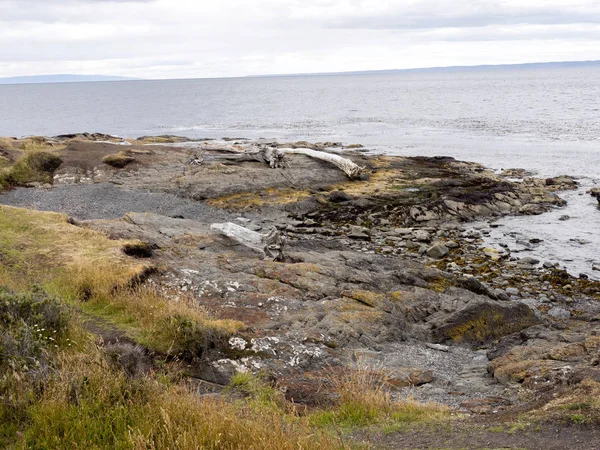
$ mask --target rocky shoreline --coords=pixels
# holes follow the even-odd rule
[[[497,175],[480,165],[447,158],[375,156],[338,144],[252,142],[244,140],[196,141],[169,136],[124,140],[110,136],[88,134],[39,139],[41,144],[60,154],[62,165],[53,173],[52,184],[38,183],[0,193],[0,204],[67,213],[77,226],[99,230],[113,238],[141,240],[151,251],[144,255],[158,270],[144,281],[177,301],[182,296],[193,296],[197,305],[217,318],[235,319],[245,323],[245,329],[222,346],[200,355],[187,355],[190,377],[201,382],[224,386],[236,371],[267,372],[291,401],[311,407],[334,401],[326,373],[366,365],[383,378],[393,395],[443,403],[477,415],[541,408],[600,382],[600,283],[583,277],[577,278],[547,262],[485,247],[484,238],[500,216],[542,214],[565,203],[556,193],[576,187],[576,181],[567,176],[541,180],[513,170]],[[211,224],[231,222],[262,235],[276,229],[282,240],[282,258],[267,258],[211,230]],[[256,147],[270,151],[302,148],[344,157],[362,169],[361,176],[353,179],[329,162],[301,154],[285,153],[282,165],[272,168],[250,151]],[[10,161],[18,153],[0,146],[0,155]]]

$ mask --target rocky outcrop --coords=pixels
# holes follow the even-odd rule
[[[577,279],[532,259],[515,259],[508,249],[482,248],[484,229],[474,230],[463,224],[471,220],[513,214],[538,214],[564,203],[554,192],[576,186],[572,178],[536,179],[515,170],[498,176],[479,165],[446,158],[412,158],[368,155],[336,149],[357,167],[366,168],[369,176],[353,181],[332,164],[291,152],[273,169],[243,150],[255,144],[244,140],[192,142],[168,136],[127,142],[127,154],[135,159],[122,168],[108,166],[101,161],[124,145],[108,136],[59,137],[66,146],[54,181],[59,187],[46,192],[58,195],[68,186],[71,190],[64,203],[36,201],[74,211],[73,223],[133,242],[131,250],[137,257],[151,258],[160,271],[149,276],[146,282],[176,302],[185,296],[214,317],[241,320],[247,327],[210,354],[210,359],[187,361],[190,375],[223,384],[237,371],[265,372],[276,378],[287,396],[316,404],[328,398],[317,398],[326,370],[352,368],[358,359],[364,360],[383,377],[394,396],[414,395],[423,400],[432,399],[478,411],[517,401],[505,387],[515,383],[535,390],[537,380],[572,380],[596,378],[597,359],[593,324],[600,318],[599,285],[591,280]],[[303,148],[329,152],[332,144],[269,144],[269,148]],[[116,199],[136,210],[117,219],[108,204]],[[105,219],[79,220],[83,209],[92,202]],[[243,229],[244,236],[258,237],[262,250],[257,252],[243,239],[230,239]],[[276,253],[265,261],[267,237],[277,235]],[[228,224],[225,236],[209,227],[214,222]],[[241,152],[220,149],[239,147]]]

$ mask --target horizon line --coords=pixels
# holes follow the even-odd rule
[[[98,83],[147,81],[208,80],[283,77],[324,76],[359,75],[412,72],[455,71],[464,70],[514,68],[518,67],[527,68],[534,68],[538,66],[547,66],[556,65],[561,66],[595,64],[600,65],[600,60],[570,60],[568,61],[555,61],[512,63],[465,65],[436,66],[395,69],[376,69],[324,72],[305,72],[228,76],[168,78],[141,78],[117,75],[85,74],[76,74],[70,73],[14,76],[6,77],[0,77],[0,85],[36,84]],[[82,77],[112,78],[114,79],[96,80],[35,81],[27,82],[28,79],[44,78],[45,77]],[[24,80],[16,83],[2,83],[3,80]]]

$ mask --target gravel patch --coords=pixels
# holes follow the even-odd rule
[[[392,370],[396,367],[414,367],[433,370],[434,382],[416,387],[407,387],[399,390],[400,397],[407,398],[413,398],[418,401],[426,402],[431,401],[452,406],[458,406],[465,400],[493,395],[503,395],[504,387],[496,382],[486,371],[488,360],[484,351],[474,351],[464,347],[456,346],[450,347],[449,352],[444,352],[427,348],[423,343],[414,342],[394,343],[389,352],[386,356],[384,368]]]
[[[163,193],[157,193],[123,189],[113,184],[107,183],[66,185],[47,189],[27,188],[19,188],[0,194],[0,204],[21,207],[43,211],[50,211],[63,213],[80,220],[103,219],[117,219],[130,212],[149,212],[172,217],[176,216],[206,222],[215,222],[232,220],[233,216],[225,211],[188,199],[181,198],[171,194]]]

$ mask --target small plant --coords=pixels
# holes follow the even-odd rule
[[[135,161],[135,158],[131,156],[129,152],[125,151],[122,151],[115,154],[108,155],[101,160],[106,164],[116,168],[123,168]]]
[[[153,254],[153,246],[147,242],[137,241],[129,242],[123,245],[122,250],[126,255],[138,258],[151,258]]]
[[[448,410],[441,406],[430,404],[421,404],[410,400],[400,401],[393,401],[387,388],[386,375],[382,371],[360,362],[356,369],[344,372],[333,372],[331,376],[331,384],[339,396],[338,406],[334,410],[317,412],[311,416],[311,423],[316,426],[328,426],[335,425],[352,428],[380,424],[389,430],[400,428],[405,424],[440,419],[448,415]]]
[[[52,183],[54,173],[62,163],[62,159],[58,156],[54,154],[40,151],[28,153],[15,164],[3,173],[0,173],[0,187],[22,186],[33,182]]]
[[[264,407],[272,407],[277,408],[284,404],[284,397],[276,388],[270,385],[262,378],[249,372],[238,372],[232,376],[228,388],[229,392],[239,393],[246,397],[257,406]]]
[[[133,378],[141,376],[149,372],[150,368],[150,360],[143,347],[129,343],[124,342],[122,343],[112,343],[105,346],[104,351],[109,362],[116,367],[121,368],[128,377]]]
[[[583,414],[573,414],[569,416],[569,418],[573,423],[578,424],[582,424],[591,423],[591,419],[587,417]]]

